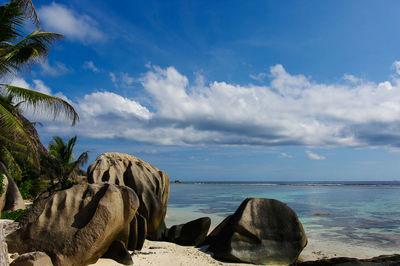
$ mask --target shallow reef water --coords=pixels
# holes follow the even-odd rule
[[[252,197],[273,198],[286,203],[296,212],[305,229],[307,235],[311,238],[316,238],[338,244],[345,243],[349,245],[360,246],[385,250],[389,252],[400,252],[400,182],[394,182],[265,182],[251,183],[200,182],[192,183],[171,184],[166,222],[168,226],[181,223],[204,216],[209,216],[212,220],[212,227],[216,226],[228,215],[233,213],[245,198]]]

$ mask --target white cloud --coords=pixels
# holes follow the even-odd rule
[[[19,77],[16,76],[11,78],[11,81],[8,82],[10,85],[23,88],[29,89],[30,85],[23,79]]]
[[[42,69],[42,73],[45,75],[54,76],[58,76],[73,71],[71,68],[67,67],[64,63],[59,62],[55,62],[52,66],[48,61],[49,60],[45,60],[44,62],[40,64],[40,66]]]
[[[262,86],[248,85],[244,86],[215,81],[208,84],[197,82],[191,85],[188,78],[180,73],[173,67],[164,68],[153,67],[138,79],[151,100],[150,105],[145,105],[137,100],[126,98],[110,92],[92,93],[77,102],[77,106],[81,112],[82,122],[73,129],[88,137],[124,138],[166,145],[193,145],[197,144],[240,145],[306,145],[310,147],[328,147],[339,146],[362,147],[372,146],[400,147],[400,83],[398,79],[376,83],[352,77],[353,82],[345,83],[323,83],[317,82],[303,75],[293,75],[287,72],[281,64],[270,68],[270,81],[268,85]],[[121,73],[110,73],[110,78],[117,84],[121,84]]]
[[[290,158],[288,159],[293,158],[293,156],[289,154],[286,153],[286,152],[282,152],[279,154],[279,158]]]
[[[100,70],[95,66],[93,61],[85,61],[83,65],[83,68],[86,69],[90,70],[94,72],[99,72]]]
[[[10,84],[11,85],[23,88],[40,92],[45,94],[52,95],[51,89],[45,85],[43,81],[41,80],[33,80],[33,84],[30,84],[23,79],[23,78],[16,76],[11,79]]]
[[[79,101],[79,109],[86,115],[90,117],[113,114],[120,116],[132,118],[137,118],[146,120],[150,119],[152,115],[147,108],[142,106],[137,102],[123,97],[114,93],[110,92],[95,92],[89,95],[85,95],[83,99]]]
[[[305,152],[308,158],[312,160],[325,160],[326,158],[326,157],[319,155],[310,151],[311,150],[306,150]]]
[[[115,83],[117,82],[117,78],[115,74],[112,72],[110,72],[109,75],[112,82]]]
[[[45,94],[50,95],[52,94],[51,89],[45,85],[43,81],[39,80],[33,80],[34,85],[35,85],[33,89],[37,91]]]
[[[400,61],[396,61],[392,64],[392,68],[395,70],[396,74],[400,75]]]
[[[268,73],[259,73],[256,75],[250,74],[249,77],[254,80],[261,82],[263,82],[268,75],[266,74]]]
[[[86,44],[91,42],[104,40],[105,36],[98,27],[97,22],[93,19],[87,15],[83,14],[78,14],[73,10],[63,5],[52,2],[50,5],[42,7],[38,9],[40,19],[46,30],[55,32],[60,33],[64,35],[69,39],[79,41]]]
[[[352,83],[357,83],[362,82],[362,79],[359,78],[353,75],[349,74],[345,74],[343,77],[343,79]]]
[[[118,87],[127,88],[132,88],[133,84],[135,81],[135,79],[129,75],[130,74],[124,72],[116,73],[110,72],[109,75],[111,80],[114,84],[115,87],[120,88]]]

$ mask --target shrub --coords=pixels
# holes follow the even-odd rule
[[[26,210],[19,209],[19,210],[12,211],[6,212],[1,213],[1,219],[6,219],[15,220],[23,214]]]
[[[21,194],[24,199],[33,199],[45,190],[46,183],[43,179],[39,178],[35,178],[37,179],[27,179],[21,182],[18,186],[19,189]]]

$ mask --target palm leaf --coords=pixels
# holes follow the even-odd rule
[[[28,150],[27,146],[19,142],[16,142],[15,139],[11,139],[2,135],[0,135],[0,145],[4,146],[8,146],[8,147],[12,146],[13,148],[13,149],[25,152]],[[4,133],[2,132],[0,132],[0,133]]]
[[[13,134],[15,137],[15,143],[18,139],[28,145],[34,155],[35,164],[38,166],[40,165],[39,160],[36,149],[36,146],[31,138],[20,121],[2,105],[0,103],[0,131],[1,135],[5,136]]]
[[[78,158],[76,162],[77,162],[79,166],[82,166],[87,163],[88,159],[88,151],[84,152],[78,157]]]
[[[31,18],[35,25],[39,28],[40,26],[40,22],[32,1],[30,0],[12,0],[11,4],[12,3],[16,3],[24,12],[29,18]]]
[[[3,145],[1,152],[3,156],[2,159],[3,162],[5,162],[9,169],[10,170],[11,170],[14,175],[12,176],[17,180],[21,180],[22,178],[22,171],[18,163],[12,153],[4,146]]]
[[[46,57],[51,45],[56,41],[64,37],[63,35],[55,33],[48,32],[35,30],[30,34],[15,44],[3,43],[0,49],[0,73],[4,75],[6,73],[11,73],[16,70],[16,71],[20,71],[25,67],[31,67],[33,64]]]
[[[1,47],[9,43],[8,42],[12,41],[16,38],[22,36],[20,29],[23,25],[25,20],[24,14],[17,3],[10,2],[9,4],[0,6],[0,47]]]
[[[5,84],[0,84],[0,88],[6,89],[7,93],[13,94],[17,98],[22,101],[26,101],[26,103],[35,108],[35,112],[42,110],[50,111],[53,115],[53,120],[62,113],[68,119],[72,121],[72,125],[79,121],[79,117],[77,113],[73,107],[67,102],[57,97],[52,96],[35,91],[18,87]]]

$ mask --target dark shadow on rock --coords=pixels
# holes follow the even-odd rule
[[[196,246],[204,241],[206,237],[210,227],[211,223],[211,219],[208,217],[204,217],[189,222],[184,224],[175,225],[168,229],[166,236],[166,241],[175,243],[180,245],[191,246]]]
[[[106,258],[110,258],[118,262],[119,263],[126,265],[132,265],[133,263],[132,259],[130,254],[123,243],[120,241],[113,241],[106,253],[101,257]]]
[[[93,190],[89,187],[87,187],[86,191],[83,193],[80,206],[79,207],[79,211],[74,217],[74,221],[71,226],[78,228],[78,229],[82,228],[87,225],[87,224],[92,218],[97,209],[98,204],[105,194],[107,190],[109,185],[107,184],[106,184],[98,191],[93,195]],[[90,202],[88,203],[84,206],[84,203],[86,198],[90,198]]]

